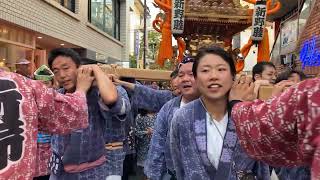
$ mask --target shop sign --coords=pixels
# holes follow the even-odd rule
[[[315,36],[313,36],[312,39],[305,41],[302,45],[302,47],[300,53],[300,60],[302,64],[302,69],[304,69],[306,67],[316,67],[320,66],[320,48],[317,47],[317,40],[318,42],[320,38]]]
[[[263,39],[265,24],[266,20],[267,10],[266,1],[264,0],[259,0],[261,1],[257,1],[256,5],[255,3],[253,18],[252,23],[252,32],[251,37],[253,41],[260,41]]]
[[[281,46],[282,48],[295,43],[297,41],[298,35],[298,20],[296,17],[295,19],[291,19],[286,22],[282,24],[281,29]]]
[[[173,0],[172,3],[172,18],[171,25],[172,33],[175,34],[182,34],[184,30],[185,16],[184,18],[185,6],[185,0]]]

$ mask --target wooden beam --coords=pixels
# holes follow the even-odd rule
[[[262,100],[266,100],[272,98],[272,92],[274,87],[270,85],[271,86],[262,86],[259,88],[258,95],[258,99]],[[290,87],[285,87],[283,91],[283,92],[288,88]]]
[[[258,99],[262,100],[266,100],[272,97],[272,94],[273,86],[262,86],[259,88],[258,95]]]
[[[172,72],[173,71],[154,70],[144,69],[128,68],[124,68],[107,65],[102,65],[100,66],[106,74],[114,74],[120,77],[127,77],[134,78],[138,80],[151,80],[149,81],[156,80],[162,80],[167,81],[165,80],[170,80],[170,75]]]

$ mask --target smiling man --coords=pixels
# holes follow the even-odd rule
[[[179,88],[181,92],[181,95],[172,99],[163,106],[160,111],[155,122],[155,126],[145,166],[145,173],[150,179],[154,180],[158,180],[175,179],[175,174],[172,161],[169,144],[169,132],[172,118],[175,112],[181,107],[199,97],[199,93],[197,89],[192,70],[194,60],[190,57],[186,57],[181,63],[178,68]]]

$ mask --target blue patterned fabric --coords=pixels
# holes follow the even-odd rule
[[[50,143],[51,141],[51,135],[39,132],[37,135],[37,143]]]
[[[136,153],[135,140],[135,138],[133,132],[135,124],[135,119],[134,117],[138,114],[134,107],[132,106],[131,105],[131,110],[128,115],[127,120],[128,122],[126,123],[125,130],[126,134],[124,144],[124,151],[125,151],[127,155]]]
[[[275,171],[279,179],[280,180],[311,180],[311,176],[310,167],[302,167],[286,168],[283,167],[279,168],[275,168]]]
[[[124,102],[120,93],[118,91],[118,99],[116,103],[110,108],[102,103],[99,92],[97,87],[93,87],[88,91],[87,96],[87,100],[89,115],[89,127],[85,129],[76,131],[68,135],[63,136],[55,135],[52,138],[52,150],[58,155],[63,157],[63,162],[65,165],[72,164],[78,164],[88,162],[92,162],[96,160],[105,154],[105,142],[106,118],[114,115],[123,113]],[[61,176],[51,175],[50,179],[68,180],[89,179],[96,180],[105,179],[107,175],[107,167],[106,162],[100,166],[88,170],[80,173],[69,173],[63,172]]]
[[[133,106],[136,106],[137,109],[142,109],[147,110],[151,112],[159,112],[163,105],[175,97],[171,91],[163,90],[155,90],[146,86],[136,84],[135,87],[133,94],[132,101]]]
[[[130,121],[131,122],[127,124],[126,129],[127,138],[124,144],[124,147],[126,154],[130,154],[135,153],[135,138],[133,133],[135,126],[136,122],[135,121],[136,117],[138,114],[138,109],[143,109],[152,112],[159,112],[163,105],[173,98],[175,97],[171,91],[163,90],[155,90],[146,86],[140,84],[136,84],[134,89],[133,91],[129,91],[128,94],[130,96],[131,110],[131,111],[128,116],[128,121]]]
[[[117,85],[117,89],[118,93],[121,97],[120,101],[122,101],[122,103],[120,103],[119,102],[119,107],[112,107],[116,110],[122,109],[122,112],[120,113],[113,112],[113,114],[101,114],[104,118],[106,123],[105,136],[105,141],[106,143],[117,142],[121,141],[122,143],[125,139],[126,133],[125,131],[126,123],[129,123],[127,117],[131,110],[131,106],[126,90],[122,87]],[[121,104],[122,107],[120,107]],[[112,112],[112,110],[109,111]]]
[[[189,180],[237,180],[244,174],[251,174],[262,180],[270,180],[269,166],[260,162],[251,159],[242,149],[238,141],[233,121],[229,119],[219,164],[217,170],[210,162],[207,155],[207,141],[206,112],[199,99],[197,99],[176,111],[176,112],[172,120],[170,134],[170,147],[175,171],[178,179]]]
[[[126,138],[124,142],[124,150],[126,153],[126,155],[132,154],[136,153],[135,138],[133,134],[133,132],[135,124],[135,119],[138,113],[138,109],[137,108],[133,103],[133,91],[127,91],[127,93],[129,97],[131,108],[131,109],[128,115],[127,116],[127,121],[125,129],[126,134]]]
[[[115,114],[111,116],[108,116],[104,117],[106,121],[105,138],[105,142],[106,144],[116,142],[124,142],[126,138],[126,127],[128,123],[130,123],[128,116],[131,110],[131,107],[128,95],[126,91],[123,87],[119,86],[117,86],[117,90],[120,95],[121,95],[125,111],[121,115],[117,115]],[[106,172],[107,176],[114,175],[118,175],[122,176],[123,172],[123,164],[125,157],[125,152],[123,148],[119,148],[121,149],[111,150],[106,150],[107,168]]]
[[[147,157],[148,152],[150,144],[151,138],[151,134],[149,135],[146,133],[148,132],[147,129],[149,128],[154,129],[154,124],[157,117],[157,114],[147,114],[143,116],[139,114],[136,119],[135,135],[137,138],[137,165],[141,167],[144,167],[144,163]]]
[[[163,106],[158,114],[157,118],[155,122],[155,126],[151,141],[147,159],[145,165],[144,171],[147,176],[152,179],[156,180],[161,178],[167,172],[167,168],[174,172],[173,164],[170,151],[170,137],[169,139],[170,131],[170,127],[171,121],[175,112],[180,108],[181,96],[176,97],[168,102]]]
[[[107,161],[106,163],[107,167],[106,168],[106,172],[107,176],[113,175],[117,175],[122,176],[123,174],[123,165],[126,153],[125,152],[123,148],[119,148],[121,149],[111,150],[106,150],[106,157]]]
[[[105,180],[106,178],[106,172],[105,172],[108,167],[108,166],[105,162],[104,164],[95,168],[90,169],[86,171],[79,173],[74,173],[72,174],[68,173],[64,173],[60,176],[56,176],[52,174],[50,176],[50,180],[87,180]]]

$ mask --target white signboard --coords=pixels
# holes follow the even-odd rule
[[[182,34],[184,30],[185,16],[184,18],[185,6],[185,0],[173,0],[172,3],[172,18],[171,25],[172,33],[175,34]]]
[[[298,20],[296,17],[295,19],[291,19],[286,22],[282,24],[281,29],[281,46],[282,48],[287,46],[291,44],[296,42],[298,37]]]
[[[264,0],[260,0],[259,2],[258,0],[254,8],[254,11],[252,25],[252,33],[251,37],[253,41],[260,41],[263,39],[265,24],[266,20],[267,10],[266,1]]]

